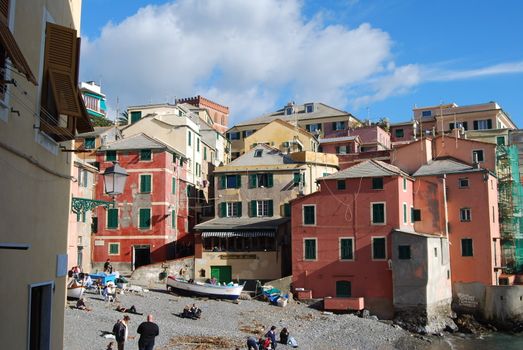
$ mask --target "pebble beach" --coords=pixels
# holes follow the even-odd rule
[[[274,324],[277,328],[277,335],[284,326],[297,341],[300,349],[411,349],[416,350],[430,348],[430,340],[412,334],[389,323],[363,318],[348,314],[339,315],[324,313],[299,302],[291,302],[285,307],[279,307],[260,300],[240,300],[236,303],[228,301],[182,297],[159,288],[140,293],[127,292],[123,295],[118,295],[118,302],[105,302],[100,295],[88,291],[84,295],[85,301],[91,312],[74,309],[75,301],[68,301],[65,314],[64,349],[73,350],[89,349],[104,350],[111,339],[104,338],[103,334],[111,331],[114,323],[125,315],[115,310],[118,304],[127,308],[134,304],[138,312],[142,312],[143,316],[130,314],[129,336],[136,336],[136,329],[149,313],[153,315],[160,328],[160,334],[156,339],[155,350],[188,349],[246,349],[246,338],[251,335],[256,336],[262,335]],[[185,305],[195,303],[202,311],[202,316],[198,321],[179,317]],[[138,337],[126,342],[126,349],[138,349]],[[289,345],[278,344],[277,349],[291,349]]]

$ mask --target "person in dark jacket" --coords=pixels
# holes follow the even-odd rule
[[[138,342],[139,350],[153,350],[155,341],[155,337],[159,335],[159,328],[157,324],[153,322],[153,316],[149,314],[147,317],[147,321],[140,324],[136,332],[141,335]]]
[[[276,326],[272,326],[270,330],[269,330],[265,336],[271,340],[271,345],[273,350],[277,349],[276,348],[277,343],[276,340],[276,336],[275,329],[276,331]]]
[[[113,332],[115,336],[116,341],[118,350],[124,350],[125,344],[125,340],[133,338],[128,336],[128,325],[130,320],[129,316],[125,315],[122,320],[117,321],[113,328]]]
[[[280,343],[285,344],[285,346],[288,342],[289,336],[289,330],[288,332],[287,328],[283,328],[281,332],[280,333]]]

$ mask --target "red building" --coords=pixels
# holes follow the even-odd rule
[[[292,203],[292,274],[294,287],[312,290],[312,298],[333,297],[364,297],[365,307],[381,317],[390,318],[393,314],[393,296],[392,273],[390,260],[392,256],[391,243],[391,235],[393,230],[413,231],[411,212],[413,204],[413,179],[396,167],[380,161],[368,160],[347,169],[320,179],[321,191],[296,199]]]
[[[98,150],[97,155],[101,174],[116,161],[128,172],[124,193],[116,197],[116,207],[110,208],[98,207],[96,211],[97,217],[95,223],[97,230],[93,237],[93,267],[100,269],[106,259],[110,258],[114,267],[121,271],[129,271],[146,264],[163,261],[180,255],[189,250],[192,240],[188,233],[188,204],[186,173],[186,163],[181,153],[166,144],[144,134],[137,134],[127,138],[105,145]],[[112,199],[104,193],[104,182],[101,178],[96,187],[96,198],[108,201]]]

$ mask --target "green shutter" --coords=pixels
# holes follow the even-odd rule
[[[311,205],[307,205],[303,207],[304,223],[306,225],[314,225],[315,223],[315,207]]]
[[[152,153],[150,149],[142,149],[144,150],[140,150],[140,160],[143,161],[150,161],[152,158]]]
[[[290,203],[285,203],[284,206],[284,216],[286,217],[290,217],[291,215],[291,207]]]
[[[341,247],[341,259],[346,260],[348,260],[353,259],[352,252],[353,254],[352,241],[353,243],[352,239],[341,239],[340,243]]]
[[[176,179],[174,176],[172,179],[172,194],[176,194]]]
[[[117,155],[116,151],[112,150],[108,150],[107,152],[106,150],[106,155],[105,160],[108,161],[116,161]]]
[[[171,213],[171,224],[172,228],[176,228],[176,219],[177,219],[176,215],[176,211],[174,210],[172,210]]]
[[[268,200],[268,216],[271,217],[274,215],[273,202],[273,200]]]
[[[316,259],[316,241],[311,239],[306,239],[305,242],[305,259],[307,259],[311,260]]]
[[[142,115],[141,111],[134,111],[136,112],[131,112],[131,124],[136,122],[140,120]]]
[[[267,175],[267,187],[269,188],[273,187],[273,175],[274,174],[270,173],[268,174]]]
[[[151,224],[151,209],[147,208],[141,208],[139,212],[139,228],[144,229],[150,228]]]
[[[107,211],[107,217],[108,215],[107,224],[107,228],[109,229],[113,229],[118,228],[118,209],[116,208],[109,208]]]
[[[189,130],[188,132],[188,145],[191,146],[192,142],[192,134]]]
[[[240,217],[242,216],[242,202],[236,202],[235,204],[236,206],[237,216]]]
[[[225,175],[221,175],[219,178],[219,185],[220,183],[219,188],[221,189],[225,189],[226,187],[226,177]]]
[[[94,149],[95,147],[95,138],[86,138],[84,142],[84,148],[87,149]]]
[[[336,281],[336,297],[342,298],[346,298],[351,297],[351,282],[349,281]]]
[[[257,215],[257,202],[256,200],[252,200],[250,203],[250,216],[252,217],[256,217]]]
[[[382,203],[376,203],[372,205],[372,211],[373,215],[372,220],[373,223],[383,223],[385,222],[384,213],[384,204]]]
[[[116,243],[110,243],[109,246],[109,254],[114,255],[118,255],[119,253],[119,245]]]
[[[301,181],[301,177],[300,173],[294,173],[293,175],[293,179],[294,185],[299,185],[300,179]]]
[[[255,188],[257,185],[257,175],[255,174],[249,174],[249,188]]]
[[[373,248],[373,259],[386,259],[386,255],[385,238],[373,238],[372,242]]]
[[[406,223],[407,223],[407,205],[405,204],[403,204],[403,222]]]
[[[151,175],[140,175],[140,192],[143,193],[151,193]]]
[[[236,187],[234,188],[241,188],[241,175],[236,175]]]
[[[207,149],[208,148],[204,147],[204,160],[207,160]]]
[[[218,207],[219,213],[219,217],[225,217],[226,215],[226,203],[224,202],[220,203],[219,203]]]
[[[301,180],[302,186],[305,186],[305,173],[302,173],[301,176]]]

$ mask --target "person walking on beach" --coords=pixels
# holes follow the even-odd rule
[[[265,336],[271,340],[271,346],[273,350],[277,349],[276,348],[277,343],[276,340],[276,331],[275,333],[276,327],[273,325],[270,329]]]
[[[113,330],[117,344],[117,349],[120,350],[124,350],[125,343],[127,339],[131,339],[132,338],[128,336],[128,327],[130,319],[129,315],[125,315],[122,320],[118,320],[116,324],[114,325]]]
[[[150,313],[147,317],[147,321],[140,324],[136,332],[141,335],[140,336],[138,343],[139,350],[153,350],[155,341],[155,337],[159,335],[159,328],[157,324],[153,322],[153,317]]]

